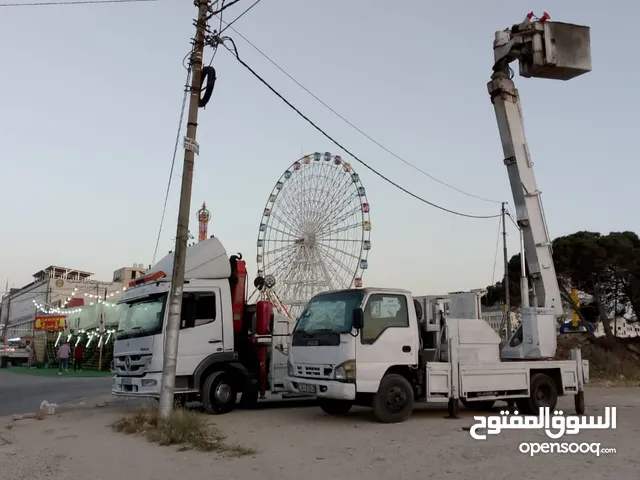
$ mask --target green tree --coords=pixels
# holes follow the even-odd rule
[[[615,232],[605,235],[595,232],[580,231],[570,235],[557,238],[553,241],[554,262],[563,300],[572,305],[570,293],[573,287],[591,296],[593,301],[581,307],[579,313],[583,321],[602,321],[606,336],[610,339],[614,338],[610,320],[617,315],[625,316],[628,320],[640,318],[640,240],[634,232]],[[520,305],[520,254],[511,257],[508,265],[510,288],[511,305]],[[489,287],[485,304],[490,305],[504,302],[504,292],[502,282]]]

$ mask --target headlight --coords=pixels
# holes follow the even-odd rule
[[[352,382],[356,380],[356,360],[349,360],[344,362],[335,368],[334,373],[334,378],[339,381]]]
[[[287,372],[289,376],[294,376],[295,374],[293,365],[289,359],[287,361]]]

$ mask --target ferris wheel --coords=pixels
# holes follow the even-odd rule
[[[350,164],[337,155],[317,152],[306,156],[293,163],[282,175],[274,187],[267,201],[260,223],[257,244],[258,277],[269,278],[277,295],[289,316],[297,318],[310,298],[319,292],[361,286],[363,273],[368,267],[368,254],[371,247],[370,237],[371,225],[369,213],[370,209],[364,186]]]

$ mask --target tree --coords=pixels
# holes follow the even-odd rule
[[[611,328],[610,319],[620,315],[630,320],[635,317],[636,322],[640,316],[640,240],[634,232],[613,232],[607,235],[594,232],[582,231],[553,240],[553,250],[554,262],[563,300],[574,307],[570,292],[573,287],[592,297],[593,301],[580,308],[578,312],[584,322],[595,318],[602,322],[607,338],[612,339],[614,334]],[[520,254],[511,257],[508,265],[511,299],[512,305],[520,305]],[[500,281],[497,285],[488,287],[487,305],[504,302],[504,290]]]
[[[508,263],[509,291],[510,291],[510,304],[513,306],[521,304],[520,289],[521,263],[519,254],[518,254],[511,257]],[[482,304],[486,306],[492,306],[498,304],[504,304],[505,300],[504,281],[500,281],[495,284],[487,287],[487,295],[482,300]]]

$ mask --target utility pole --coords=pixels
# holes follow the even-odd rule
[[[198,11],[197,29],[191,59],[192,74],[186,136],[184,140],[184,159],[179,209],[169,301],[169,308],[164,347],[164,356],[159,405],[159,421],[164,424],[168,422],[173,409],[176,367],[185,269],[186,252],[189,234],[188,228],[189,224],[194,164],[194,158],[199,149],[196,139],[198,112],[200,101],[202,62],[210,0],[196,0]]]
[[[505,302],[504,306],[507,331],[507,340],[511,338],[512,333],[512,329],[510,313],[510,299],[509,280],[508,261],[507,244],[506,221],[506,202],[502,202],[502,207],[501,211],[502,219],[503,252],[504,268],[504,280],[503,280],[505,295]]]
[[[618,332],[617,328],[618,324],[618,314],[617,310],[618,306],[618,271],[616,270],[615,286],[614,303],[614,337],[617,337],[617,332]]]

